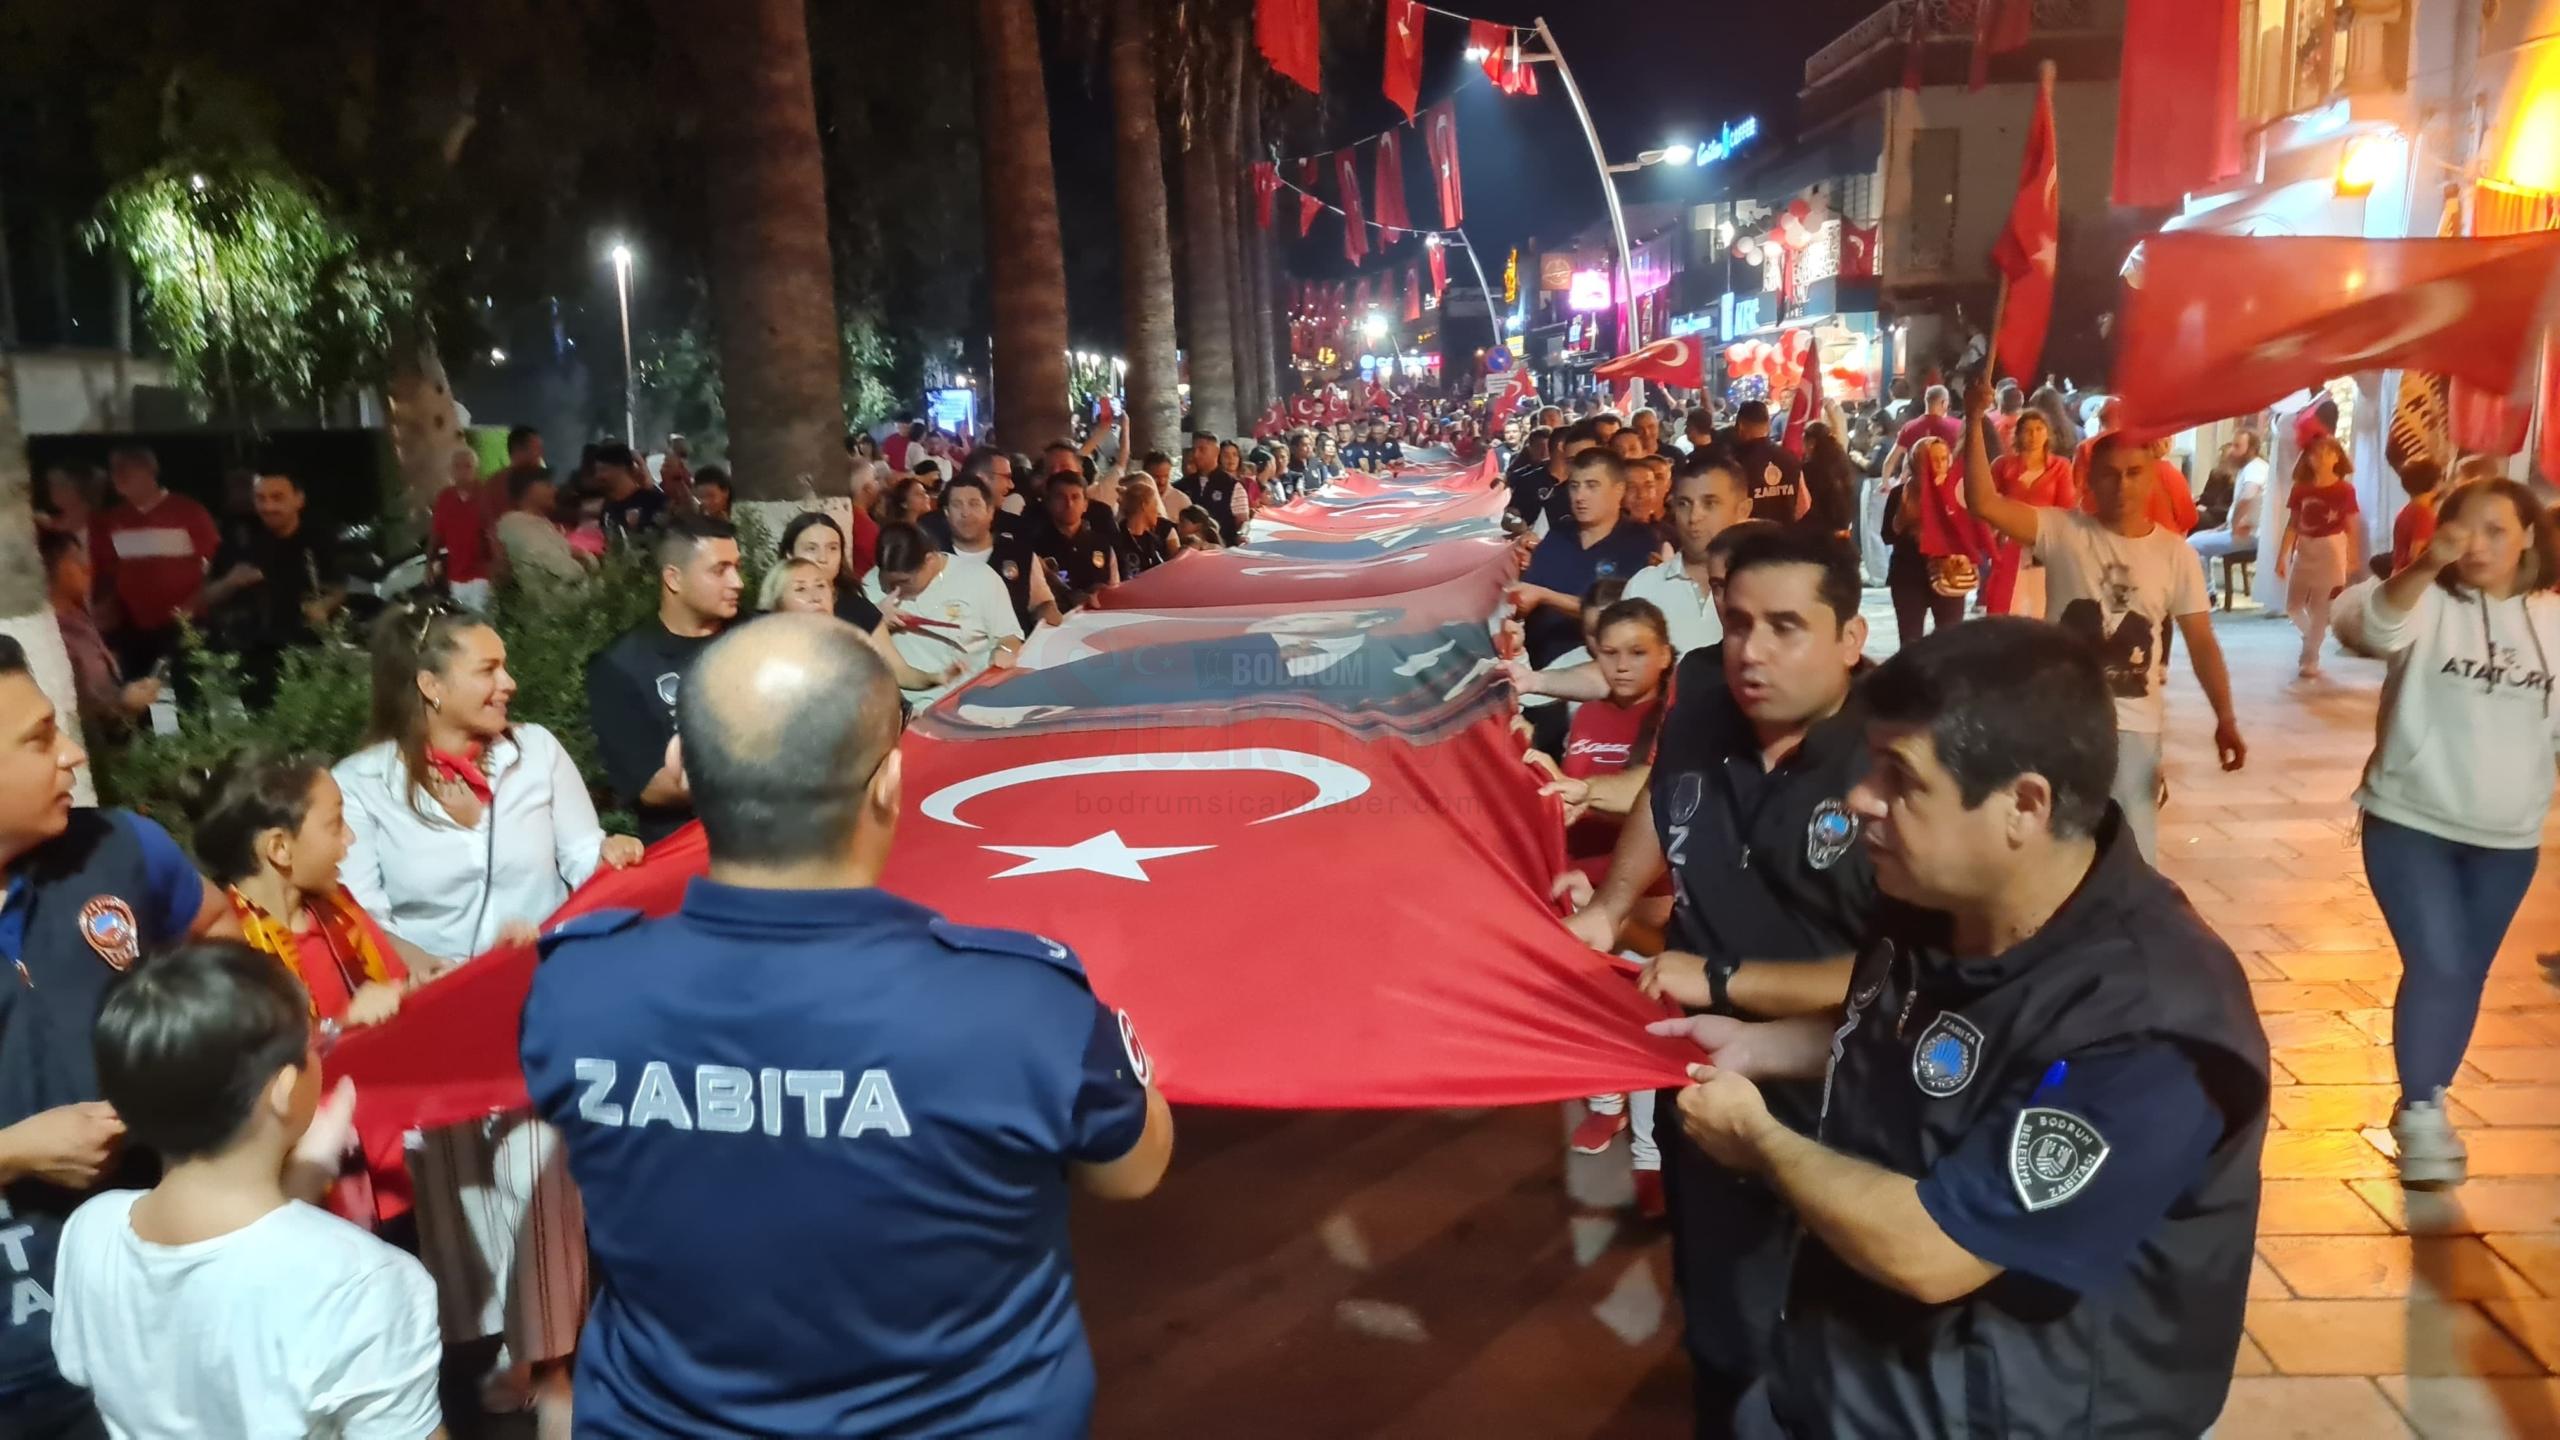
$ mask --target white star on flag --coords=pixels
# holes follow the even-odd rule
[[[1110,830],[1068,846],[1028,846],[984,845],[983,849],[1019,857],[1024,862],[990,877],[999,878],[1078,871],[1145,882],[1152,880],[1143,868],[1143,862],[1215,848],[1211,846],[1133,847],[1126,844],[1116,830]]]

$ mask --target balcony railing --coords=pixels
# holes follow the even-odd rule
[[[1918,9],[1918,30],[1923,39],[1969,38],[1975,33],[1979,8],[1989,0],[1891,0],[1815,53],[1804,65],[1805,89],[1811,90],[1879,48],[1901,43],[1912,33],[1912,10]],[[2033,0],[2033,26],[2037,32],[2100,31],[2120,22],[2121,6],[2110,0]]]

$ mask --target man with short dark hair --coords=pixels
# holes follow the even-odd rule
[[[1172,1153],[1172,1122],[1130,1018],[1099,1003],[1070,949],[1038,935],[962,926],[878,888],[902,810],[899,694],[882,664],[853,629],[821,616],[780,615],[743,628],[706,650],[680,704],[679,731],[710,861],[675,915],[644,923],[635,911],[599,911],[553,930],[522,1011],[521,1056],[533,1107],[560,1130],[600,1282],[578,1359],[575,1405],[580,1428],[599,1434],[700,1434],[707,1421],[746,1434],[1085,1433],[1097,1385],[1075,1301],[1066,1220],[1070,1184],[1105,1199],[1141,1198],[1159,1183]],[[881,565],[905,582],[926,551],[909,526],[884,530]],[[736,1295],[790,1294],[790,1305],[739,1308]]]
[[[1952,394],[1945,385],[1929,385],[1923,397],[1924,412],[1902,424],[1880,470],[1881,477],[1889,483],[1901,479],[1911,451],[1924,439],[1937,439],[1946,444],[1952,453],[1961,450],[1963,422],[1950,413]]]
[[[1646,528],[1624,518],[1624,500],[1627,484],[1622,461],[1605,449],[1593,448],[1573,458],[1567,490],[1573,525],[1551,529],[1507,595],[1521,618],[1531,663],[1542,666],[1580,644],[1581,597],[1596,580],[1630,578],[1650,563],[1655,542]]]
[[[1084,605],[1099,591],[1119,581],[1116,556],[1104,520],[1090,511],[1086,484],[1079,470],[1052,472],[1043,496],[1042,517],[1029,542],[1045,571],[1060,614],[1070,613]]]
[[[2256,1227],[2269,1080],[2268,1048],[2240,965],[2173,887],[2143,862],[2110,798],[2116,731],[2109,681],[2084,645],[2040,622],[1994,616],[1941,631],[1899,653],[1866,683],[1868,775],[1852,792],[1846,835],[1869,855],[1885,895],[1855,962],[1845,1006],[1758,1024],[1718,1014],[1656,1023],[1657,1033],[1688,1035],[1707,1053],[1678,1099],[1685,1134],[1718,1162],[1763,1177],[1800,1221],[1769,1378],[1744,1401],[1739,1433],[1752,1436],[1949,1435],[1975,1431],[1989,1414],[2008,1435],[2202,1435],[2220,1412],[2241,1342]],[[1827,1099],[1813,1125],[1773,1113],[1764,1085],[1821,1083]]]
[[[89,1396],[59,1375],[51,1343],[57,1241],[73,1209],[97,1189],[150,1183],[157,1164],[146,1151],[123,1147],[124,1125],[102,1097],[91,1030],[107,993],[144,956],[203,934],[237,934],[237,921],[221,890],[204,882],[178,845],[157,823],[125,811],[72,807],[74,776],[88,755],[57,726],[56,708],[29,672],[27,657],[15,639],[0,635],[0,962],[0,1113],[0,1209],[6,1209],[0,1267],[13,1296],[12,1323],[0,1329],[0,1412],[12,1437],[93,1437],[102,1433]]]
[[[602,766],[612,791],[633,809],[638,838],[654,845],[692,817],[681,764],[671,750],[679,696],[690,666],[737,615],[742,585],[735,531],[727,522],[680,516],[669,520],[653,537],[659,587],[657,613],[593,656],[585,671],[588,708]]]
[[[508,470],[545,468],[544,444],[541,432],[533,426],[520,424],[509,428],[505,442]]]
[[[597,446],[591,476],[605,503],[603,521],[608,536],[635,543],[666,516],[669,507],[665,494],[651,485],[641,459],[626,445],[614,442]]]
[[[1867,635],[1855,558],[1829,538],[1792,526],[1746,520],[1719,534],[1713,548],[1726,550],[1721,643],[1682,657],[1650,773],[1621,833],[1604,881],[1566,923],[1574,936],[1604,953],[1617,950],[1641,899],[1668,869],[1676,896],[1664,944],[1639,978],[1646,993],[1718,1015],[1790,1016],[1836,1007],[1873,905],[1873,877],[1858,851],[1846,797],[1865,769],[1864,726],[1855,687]],[[1765,1368],[1782,1291],[1791,1220],[1780,1198],[1677,1140],[1664,1146],[1677,1288],[1682,1298],[1699,1434],[1721,1436],[1745,1387]],[[1821,1110],[1816,1086],[1772,1089],[1771,1105],[1793,1123],[1810,1127]]]
[[[1716,444],[1714,413],[1703,405],[1687,411],[1684,420],[1684,438],[1686,449],[1694,456]]]
[[[2170,626],[2186,640],[2191,666],[2216,716],[2215,744],[2225,771],[2241,769],[2248,751],[2232,703],[2227,669],[2214,628],[2201,563],[2180,533],[2156,522],[2150,504],[2157,471],[2151,449],[2117,431],[2097,438],[2089,477],[2096,513],[2029,505],[1998,493],[1983,440],[1990,389],[1977,384],[1967,397],[1964,501],[1977,518],[2027,549],[2046,572],[2047,613],[2061,628],[2081,638],[2101,660],[2114,695],[2120,733],[2115,794],[2145,859],[2157,855],[2156,825]]]
[[[1765,402],[1754,400],[1739,405],[1725,448],[1734,467],[1743,475],[1752,492],[1753,518],[1787,524],[1804,521],[1811,512],[1811,491],[1797,457],[1771,437],[1771,414]]]
[[[734,496],[734,489],[728,470],[723,465],[707,464],[694,473],[692,483],[693,502],[696,511],[702,518],[726,522],[731,519]]]
[[[287,474],[270,472],[258,475],[252,489],[257,528],[218,551],[203,597],[210,627],[223,644],[241,653],[245,694],[250,704],[264,706],[272,697],[283,649],[316,642],[319,630],[344,600],[347,570],[331,537],[303,523],[307,497],[299,480]]]
[[[1238,497],[1244,487],[1242,479],[1220,465],[1221,446],[1218,437],[1206,431],[1195,433],[1186,463],[1186,473],[1175,487],[1189,498],[1190,503],[1206,511],[1217,525],[1222,545],[1235,545],[1241,542],[1242,522],[1236,512],[1244,504]]]
[[[945,491],[942,508],[931,519],[939,519],[938,536],[926,530],[957,563],[986,567],[1001,582],[1023,632],[1042,622],[1055,623],[1062,614],[1046,568],[1041,563],[1027,528],[995,510],[992,488],[979,475],[963,473]]]

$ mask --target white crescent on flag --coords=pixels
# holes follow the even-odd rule
[[[1367,792],[1372,782],[1367,774],[1342,762],[1292,749],[1254,748],[1217,751],[1165,751],[1092,755],[1017,766],[959,780],[929,795],[918,808],[926,817],[961,828],[982,828],[959,817],[960,808],[975,798],[1020,785],[1094,775],[1202,771],[1264,771],[1302,777],[1316,787],[1316,795],[1292,809],[1256,819],[1252,824],[1267,824],[1347,802]]]
[[[1594,379],[1613,380],[1627,377],[1640,371],[1671,370],[1687,373],[1698,369],[1699,358],[1695,342],[1687,337],[1673,337],[1648,344],[1635,351],[1602,364],[1593,370]]]

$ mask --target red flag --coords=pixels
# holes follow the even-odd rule
[[[1382,226],[1398,230],[1413,229],[1407,208],[1401,162],[1399,131],[1390,129],[1378,137],[1375,167],[1375,221]]]
[[[1976,25],[1969,81],[1971,89],[1978,90],[1985,87],[1990,58],[1994,55],[2021,49],[2029,42],[2032,29],[2032,0],[1977,0]]]
[[[1409,266],[1406,273],[1404,317],[1408,322],[1422,319],[1423,309],[1420,290],[1419,272],[1416,267]]]
[[[1309,158],[1299,162],[1299,176],[1298,180],[1300,233],[1302,237],[1309,233],[1315,218],[1323,207],[1317,192],[1320,183],[1316,160]]]
[[[1434,296],[1441,296],[1445,294],[1447,279],[1446,245],[1442,243],[1428,243],[1426,249]]]
[[[1924,28],[1927,7],[1915,1],[1905,7],[1907,22],[1905,29],[1903,67],[1900,83],[1902,90],[1916,92],[1924,86]]]
[[[1097,396],[1096,411],[1094,423],[1097,428],[1110,426],[1115,418],[1115,412],[1111,395],[1106,392]]]
[[[2052,89],[2049,77],[2040,87],[2021,166],[2019,186],[2006,226],[1995,244],[1993,260],[2008,284],[1997,335],[1993,337],[1997,360],[2011,373],[2031,384],[2040,360],[2054,300],[2059,227],[2058,160],[2052,108]]]
[[[1344,245],[1346,257],[1357,267],[1368,254],[1367,224],[1364,217],[1356,165],[1356,151],[1348,148],[1334,152],[1334,161],[1345,225]]]
[[[1272,227],[1275,201],[1280,185],[1276,165],[1270,162],[1255,162],[1251,168],[1259,229],[1268,230]]]
[[[1256,0],[1256,34],[1258,46],[1275,71],[1311,92],[1321,91],[1319,0]]]
[[[1672,386],[1695,389],[1705,387],[1704,350],[1692,336],[1678,336],[1656,341],[1593,368],[1593,379],[1610,383],[1622,379],[1645,379]]]
[[[2242,170],[2243,148],[2239,113],[2239,0],[2145,0],[2125,7],[2113,199],[2120,206],[2176,207],[2189,192],[2208,189]]]
[[[1497,413],[1501,415],[1508,415],[1514,411],[1522,400],[1535,400],[1537,396],[1534,379],[1526,362],[1522,361],[1513,363],[1511,379],[1505,391]]]
[[[2536,342],[2560,301],[2560,232],[2490,239],[2379,240],[2336,237],[2244,236],[2175,232],[2146,238],[2126,284],[2118,372],[2126,427],[2154,435],[2250,412],[2339,374],[2396,368],[2440,371],[2501,394],[2528,394]]]
[[[1416,112],[1421,71],[1422,47],[1426,12],[1419,0],[1389,0],[1386,9],[1386,48],[1383,89],[1386,97],[1412,119]]]
[[[1427,143],[1440,210],[1442,228],[1455,229],[1463,223],[1463,198],[1453,100],[1445,100],[1427,110],[1424,122]]]
[[[1479,62],[1485,74],[1499,85],[1502,81],[1505,53],[1510,44],[1510,29],[1492,20],[1470,19],[1466,47],[1481,56]]]

